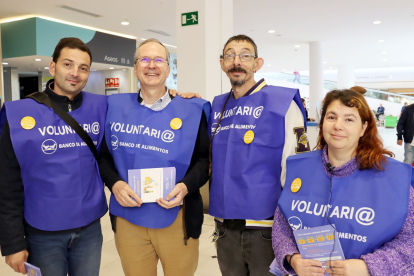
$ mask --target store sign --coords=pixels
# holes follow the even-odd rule
[[[92,53],[93,62],[110,64],[113,65],[119,65],[127,67],[133,67],[134,63],[133,57],[136,47],[136,40],[117,36],[99,32],[96,32],[93,38],[88,42],[86,44],[90,49]]]
[[[198,11],[194,11],[196,12],[184,13],[181,16],[181,22],[182,26],[197,25],[198,23]]]
[[[105,78],[105,87],[119,87],[119,78]]]

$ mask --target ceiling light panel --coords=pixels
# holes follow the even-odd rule
[[[90,16],[95,17],[103,17],[100,15],[96,14],[82,10],[74,8],[69,6],[63,5],[59,5],[56,7],[58,7],[69,10],[75,12]]]

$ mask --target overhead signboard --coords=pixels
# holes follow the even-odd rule
[[[82,40],[89,48],[92,54],[93,62],[133,67],[134,63],[133,57],[136,47],[136,40],[83,28],[47,20],[35,17],[17,21],[0,24],[1,31],[2,59],[35,55],[42,56],[52,56],[55,47],[61,38],[68,37],[76,37]]]

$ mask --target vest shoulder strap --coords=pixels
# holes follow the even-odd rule
[[[52,109],[56,115],[57,115],[73,129],[88,146],[96,159],[98,159],[97,150],[91,138],[75,119],[71,115],[65,111],[55,103],[45,94],[41,92],[35,92],[25,97],[26,98],[30,98],[36,101],[41,104],[43,104]]]

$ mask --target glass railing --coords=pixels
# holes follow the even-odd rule
[[[404,104],[406,101],[409,105],[414,103],[414,97],[410,96],[402,95],[397,94],[368,88],[364,88],[368,91],[363,96],[367,97],[398,103]],[[305,76],[301,76],[298,78],[294,74],[282,73],[275,73],[277,74],[272,74],[272,78],[283,81],[302,84],[305,85],[309,85],[309,77]],[[324,80],[324,88],[330,91],[336,89],[337,89],[337,82],[330,81]]]
[[[305,85],[309,85],[309,77],[305,76],[299,76],[299,78],[297,78],[294,74],[282,73],[275,73],[277,74],[272,74],[272,76],[271,77],[277,80],[295,83],[295,82],[301,84]],[[332,90],[337,89],[337,84],[336,82],[324,80],[324,88],[328,90]]]
[[[374,98],[391,102],[403,104],[407,101],[408,105],[409,105],[414,103],[414,97],[411,96],[401,95],[394,93],[387,92],[383,91],[366,88],[367,92],[363,95],[366,97]]]

